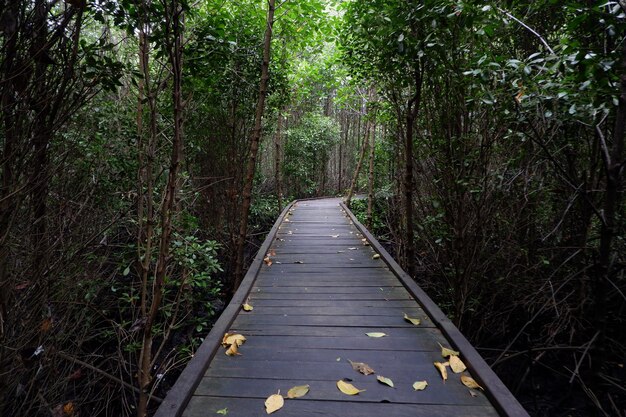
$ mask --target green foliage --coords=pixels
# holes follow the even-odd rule
[[[334,119],[314,113],[305,114],[298,125],[288,130],[285,135],[284,162],[283,169],[286,182],[292,186],[297,196],[309,196],[313,195],[323,179],[331,148],[339,140],[339,127]]]

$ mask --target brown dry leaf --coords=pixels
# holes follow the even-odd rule
[[[465,365],[462,361],[462,360],[457,357],[459,356],[450,356],[449,361],[450,366],[451,370],[455,373],[460,373],[466,370],[467,369]]]
[[[428,385],[427,381],[423,380],[425,381],[418,381],[414,382],[413,387],[415,391],[419,391],[424,390],[427,386]]]
[[[439,343],[439,347],[440,346],[442,350],[441,353],[444,358],[450,356],[459,356],[459,352],[443,346]]]
[[[338,389],[343,393],[347,395],[356,395],[360,393],[360,392],[364,392],[366,390],[361,390],[353,386],[353,385],[342,380],[338,380],[336,384]]]
[[[284,399],[282,395],[280,395],[280,389],[277,394],[274,394],[268,397],[265,402],[266,414],[270,414],[280,409],[284,406]]]
[[[364,238],[360,240],[362,241],[364,246],[368,246],[370,245],[366,238]]]
[[[247,303],[246,303],[242,305],[243,310],[247,312],[249,312],[253,310],[253,306]]]
[[[310,389],[310,385],[304,385],[300,386],[295,386],[290,389],[289,390],[287,394],[287,398],[292,399],[298,398],[302,397],[308,393]]]
[[[63,413],[66,415],[71,417],[74,416],[75,412],[75,408],[73,403],[71,402],[67,402],[63,407]]]
[[[446,364],[439,362],[434,362],[434,366],[438,369],[444,381],[445,382],[448,378],[446,366]]]
[[[42,333],[46,333],[50,331],[52,327],[52,320],[49,318],[47,318],[43,320],[41,324],[40,329]]]
[[[264,262],[267,266],[271,266],[272,265],[272,261],[270,257],[268,256],[266,256],[263,261],[264,261]]]
[[[474,389],[479,389],[484,391],[483,387],[478,384],[474,379],[470,377],[465,375],[461,375],[461,381],[466,387]]]
[[[348,360],[354,370],[363,374],[363,375],[367,375],[374,374],[375,372],[368,364],[360,362],[353,362],[350,360]]]
[[[269,256],[276,256],[276,254],[275,250],[272,249],[269,254]]]
[[[377,378],[378,381],[391,387],[394,388],[394,384],[392,380],[389,378],[382,376],[378,375]]]
[[[421,322],[419,318],[410,318],[405,312],[404,314],[404,318],[407,322],[408,321],[417,326],[418,324],[419,326]]]
[[[384,333],[380,332],[369,332],[371,333],[366,333],[366,334],[368,337],[377,338],[388,336]]]
[[[378,254],[374,254],[372,257],[372,259],[376,260],[381,258],[380,254],[376,253]]]

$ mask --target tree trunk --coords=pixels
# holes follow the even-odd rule
[[[604,341],[607,325],[607,289],[609,282],[614,282],[616,269],[613,264],[614,258],[613,242],[616,232],[615,220],[621,204],[621,190],[626,162],[624,154],[624,144],[626,132],[626,43],[622,48],[622,61],[620,67],[620,93],[611,148],[608,149],[599,127],[596,129],[601,137],[603,144],[603,156],[606,173],[606,184],[604,192],[603,220],[600,232],[599,254],[598,258],[597,275],[595,282],[594,312],[596,329],[600,333],[595,345],[594,354],[594,367],[598,374],[602,373],[607,354]]]
[[[351,201],[357,185],[358,179],[366,150],[369,143],[370,127],[370,123],[371,122],[367,121],[365,127],[365,136],[362,144],[359,158],[353,179],[347,196],[345,200],[345,204],[350,208]]]
[[[374,192],[374,177],[375,155],[376,129],[378,127],[374,124],[372,133],[370,134],[371,138],[369,164],[368,196],[368,203],[366,220],[367,228],[371,230],[373,223],[373,214]]]
[[[411,277],[415,277],[415,253],[414,234],[413,211],[413,148],[414,126],[419,110],[421,99],[422,75],[420,69],[416,67],[415,74],[415,95],[408,103],[407,107],[406,122],[405,151],[405,171],[404,182],[405,204],[405,219],[406,223],[405,238],[405,249],[406,265],[407,271]]]
[[[138,417],[143,417],[147,415],[152,379],[152,361],[153,327],[162,303],[164,282],[169,262],[169,253],[172,231],[172,222],[177,208],[176,201],[179,185],[179,173],[182,162],[183,148],[182,54],[182,39],[183,13],[181,5],[177,0],[173,0],[169,5],[169,9],[166,13],[166,25],[167,45],[172,73],[172,96],[174,124],[173,129],[172,149],[168,177],[160,214],[161,232],[149,312],[145,318],[138,375],[140,391],[137,413]]]
[[[277,129],[275,137],[275,183],[278,206],[278,213],[282,212],[283,202],[282,178],[281,169],[281,147],[282,123],[283,119],[282,112],[279,112],[278,117],[277,125]]]
[[[258,151],[261,137],[262,121],[264,111],[269,79],[269,69],[272,32],[274,20],[275,4],[275,0],[268,0],[267,24],[264,38],[263,59],[261,71],[261,78],[259,90],[259,95],[256,109],[255,122],[251,137],[250,150],[243,192],[243,197],[240,214],[240,223],[235,270],[232,290],[233,294],[239,286],[243,278],[244,262],[244,251],[247,234],[248,220],[251,203],[252,191]]]

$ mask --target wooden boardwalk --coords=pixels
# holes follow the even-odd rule
[[[264,399],[279,391],[286,396],[288,389],[298,385],[310,385],[310,392],[302,398],[288,400],[274,415],[286,417],[325,416],[350,417],[445,417],[528,416],[524,410],[467,341],[414,282],[408,278],[378,243],[335,198],[301,201],[286,209],[278,220],[252,265],[239,291],[157,412],[158,417],[173,416],[200,417],[224,414],[233,417],[265,416]],[[460,382],[460,375],[448,370],[449,378],[445,383],[433,363],[447,361],[441,355],[441,345],[456,349],[469,369],[463,374],[474,377],[485,388],[485,392],[469,389]],[[221,341],[225,332],[243,334],[247,339],[238,356],[226,356]],[[352,397],[337,390],[336,382],[347,377],[355,387],[366,390]],[[367,363],[377,374],[363,375],[352,369],[348,360]],[[424,391],[414,391],[412,383],[422,380],[429,382]],[[392,388],[377,381],[377,375],[389,378],[395,383]],[[404,314],[422,320],[418,327],[404,319]],[[254,311],[242,311],[241,306],[247,299]],[[372,338],[365,334],[382,331],[386,337]],[[262,261],[268,253],[272,263]]]

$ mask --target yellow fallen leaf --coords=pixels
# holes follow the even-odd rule
[[[238,351],[238,346],[237,344],[233,344],[226,350],[225,354],[228,356],[232,356],[241,355]]]
[[[419,318],[410,318],[405,312],[404,317],[404,319],[410,322],[415,325],[420,325],[421,322]]]
[[[222,409],[218,410],[217,409],[216,414],[224,415],[227,415],[228,413],[228,408],[224,408]]]
[[[282,395],[280,395],[280,391],[278,391],[278,393],[270,396],[266,399],[265,403],[266,413],[270,414],[280,409],[284,406],[284,399]]]
[[[479,389],[484,391],[483,387],[482,387],[472,378],[468,376],[464,375],[461,376],[461,381],[466,387],[475,389]]]
[[[375,372],[368,364],[360,362],[353,362],[350,360],[348,360],[354,370],[363,374],[363,375],[367,375],[374,374]]]
[[[346,382],[342,380],[338,380],[336,385],[339,390],[343,393],[347,395],[356,395],[360,393],[366,391],[358,389],[351,384]]]
[[[304,385],[300,386],[295,386],[290,389],[289,390],[287,394],[287,398],[291,399],[298,398],[302,397],[308,393],[310,389],[309,385]]]
[[[375,259],[380,259],[380,254],[374,254],[372,257],[372,259],[377,260]]]
[[[449,361],[450,366],[451,370],[455,373],[460,373],[466,370],[466,367],[462,360],[460,359],[456,356],[450,356]]]
[[[242,305],[243,310],[247,312],[251,311],[253,310],[253,306],[247,303],[246,303]]]
[[[459,356],[459,352],[443,346],[439,343],[439,347],[440,346],[442,350],[441,353],[444,358],[450,356]]]
[[[369,332],[371,333],[366,333],[367,336],[374,338],[378,338],[382,337],[387,336],[385,333],[379,332]]]
[[[427,381],[416,381],[415,383],[414,381],[413,387],[415,391],[419,391],[424,390],[427,386],[428,385]]]
[[[447,373],[446,364],[439,362],[434,362],[434,366],[438,369],[441,374],[443,380],[446,381],[448,377]]]
[[[243,335],[239,334],[230,334],[226,333],[222,341],[222,345],[226,346],[233,345],[241,346],[247,340]]]
[[[378,381],[391,387],[394,388],[394,386],[393,381],[389,378],[382,376],[378,375],[377,378]]]

